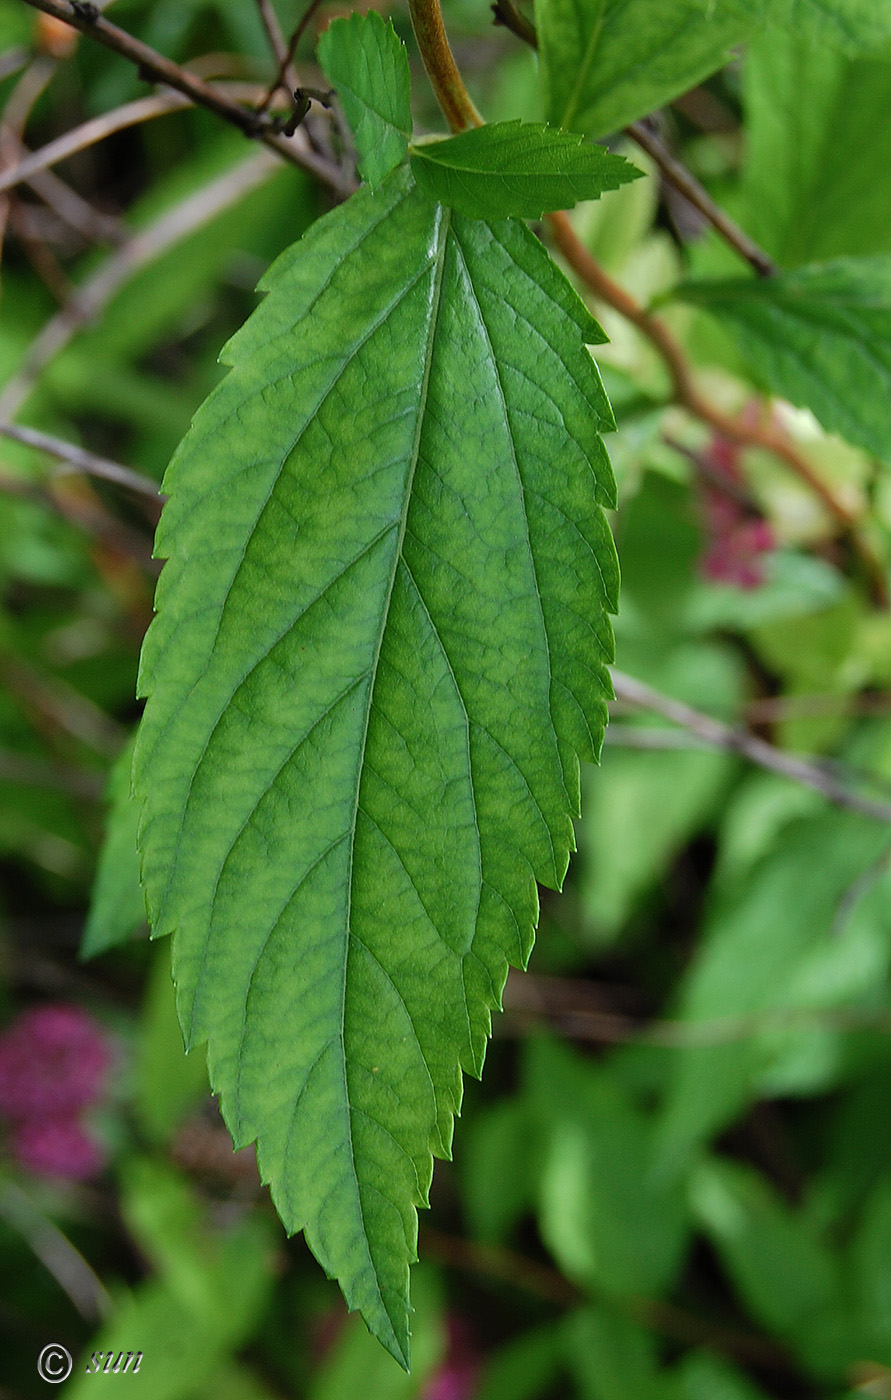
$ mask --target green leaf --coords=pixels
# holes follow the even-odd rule
[[[843,256],[891,252],[891,184],[886,177],[891,161],[891,125],[887,120],[891,62],[874,60],[851,61],[825,43],[808,42],[807,35],[791,30],[758,36],[749,47],[743,71],[747,153],[742,182],[743,202],[738,213],[743,225],[784,268]]]
[[[799,41],[804,37],[832,46],[850,54],[866,53],[891,44],[891,8],[874,0],[780,0],[776,15],[777,21],[788,25]]]
[[[746,867],[713,897],[700,948],[682,987],[678,1020],[689,1027],[691,1047],[672,1051],[661,1137],[666,1159],[679,1166],[696,1145],[725,1127],[759,1088],[771,1093],[811,1093],[832,1083],[838,1071],[839,1033],[832,1023],[819,1025],[821,1009],[864,1004],[885,982],[889,957],[888,876],[858,900],[841,937],[836,930],[839,909],[851,888],[887,847],[888,836],[883,826],[851,813],[830,811],[792,822],[777,835],[768,854],[753,867]]]
[[[237,1144],[257,1139],[259,1164],[288,1230],[304,1229],[310,1247],[397,1359],[408,1357],[407,1267],[415,1252],[417,1206],[427,1201],[433,1154],[448,1154],[463,1068],[478,1074],[508,961],[526,962],[537,916],[536,880],[557,888],[565,875],[579,793],[578,755],[596,756],[605,722],[618,565],[600,504],[614,502],[614,483],[598,430],[612,426],[609,407],[587,348],[601,332],[525,224],[464,221],[419,195],[405,167],[321,220],[266,275],[267,299],[224,352],[233,369],[201,410],[169,469],[158,550],[168,556],[143,657],[140,687],[150,694],[135,758],[146,888],[155,934],[175,932],[174,973],[187,1042],[209,1041],[210,1076]]]
[[[514,121],[487,125],[448,139],[414,146],[411,153],[412,170],[420,190],[469,217],[487,219],[507,217],[540,218],[544,212],[573,208],[579,201],[597,199],[604,191],[616,189],[643,174],[623,158],[612,154],[572,133],[550,128],[545,124]]]
[[[145,902],[140,885],[137,846],[138,804],[130,798],[130,779],[134,744],[132,740],[126,745],[113,766],[108,781],[107,796],[110,804],[105,839],[100,856],[80,951],[82,957],[89,958],[127,941],[145,922]]]
[[[659,1295],[669,1286],[680,1264],[687,1233],[687,1210],[682,1182],[655,1171],[653,1120],[631,1103],[613,1076],[573,1055],[558,1043],[544,1041],[531,1043],[529,1058],[532,1089],[549,1134],[540,1192],[540,1230],[565,1275],[599,1295],[628,1296]]]
[[[731,325],[752,376],[766,389],[812,411],[825,428],[884,459],[891,458],[891,255],[840,260],[763,280],[736,280],[685,285],[678,294],[687,301],[698,303]]]
[[[536,15],[545,110],[550,122],[595,136],[607,135],[659,107],[724,65],[732,47],[747,37],[756,23],[758,6],[741,0],[613,0],[537,0]]]
[[[815,1369],[832,1372],[839,1363],[854,1362],[857,1354],[850,1327],[850,1315],[835,1251],[813,1226],[803,1211],[790,1209],[758,1173],[735,1162],[714,1160],[701,1164],[691,1186],[692,1206],[733,1282],[755,1319],[783,1340],[793,1345]]]
[[[319,40],[319,58],[326,75],[335,88],[355,137],[360,173],[371,186],[376,185],[405,158],[411,130],[409,65],[404,43],[396,34],[390,22],[372,10],[365,15],[355,14],[332,23]]]

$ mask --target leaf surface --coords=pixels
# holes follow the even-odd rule
[[[545,110],[550,122],[598,137],[617,130],[682,93],[726,62],[730,48],[745,39],[759,20],[760,5],[737,0],[609,0],[537,0],[536,15]]]
[[[743,201],[738,213],[743,225],[784,268],[844,256],[891,252],[891,183],[886,176],[891,162],[891,123],[887,121],[888,93],[891,88],[891,56],[851,60],[828,44],[815,42],[812,32],[791,29],[758,35],[748,48],[743,71],[743,95],[747,119],[747,152],[742,184]]]
[[[777,20],[786,24],[800,42],[803,37],[809,37],[852,55],[869,53],[891,44],[891,8],[880,0],[825,0],[780,0],[776,13]]]
[[[411,130],[409,65],[404,43],[396,34],[391,24],[373,10],[364,15],[356,14],[334,21],[321,37],[318,48],[319,58],[326,75],[335,88],[355,138],[360,174],[373,187],[404,159]]]
[[[150,694],[135,757],[145,881],[154,933],[172,932],[180,1017],[190,1044],[208,1039],[210,1076],[236,1144],[257,1140],[259,1166],[289,1231],[302,1229],[317,1256],[397,1359],[408,1360],[408,1264],[416,1253],[416,1206],[426,1201],[434,1154],[448,1154],[463,1068],[477,1074],[509,961],[526,962],[537,916],[536,880],[556,888],[566,872],[579,786],[578,757],[597,755],[606,714],[618,565],[601,506],[614,502],[613,476],[598,431],[612,426],[611,413],[586,345],[602,334],[525,224],[466,221],[419,195],[405,167],[318,222],[263,279],[268,296],[223,354],[234,368],[201,410],[169,469],[158,549],[167,559],[143,656],[140,687]]]
[[[486,219],[513,217],[536,219],[549,211],[573,208],[579,201],[597,199],[605,190],[616,189],[643,174],[622,157],[615,155],[573,133],[550,128],[545,124],[514,121],[482,126],[452,138],[414,146],[411,155],[412,170],[418,186],[431,197],[470,217]]]
[[[765,388],[814,413],[823,426],[886,460],[891,458],[891,256],[881,255],[872,258],[846,259],[808,267],[770,279],[688,284],[680,293],[687,300],[701,304],[732,326],[751,373]]]
[[[131,798],[130,787],[133,747],[132,741],[125,746],[112,768],[106,788],[109,807],[105,837],[98,864],[80,951],[82,957],[89,958],[125,942],[141,927],[145,927],[145,905],[140,885],[137,846],[138,806]]]

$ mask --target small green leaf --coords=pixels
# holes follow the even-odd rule
[[[133,744],[132,740],[125,747],[112,767],[107,790],[109,809],[105,839],[100,856],[80,952],[82,957],[89,958],[127,941],[137,929],[145,927],[145,903],[140,884],[137,845],[138,805],[131,797],[130,790]]]
[[[333,22],[321,37],[318,50],[324,72],[335,88],[355,137],[361,176],[373,187],[404,159],[411,131],[409,64],[404,43],[396,34],[390,21],[385,22],[375,10],[363,15],[357,14]]]
[[[576,134],[550,128],[545,124],[514,121],[483,126],[447,139],[412,147],[411,164],[416,183],[427,195],[468,216],[485,219],[509,217],[540,218],[544,212],[572,208],[578,201],[596,199],[603,193],[640,177],[643,173],[622,158],[588,142]]]
[[[751,374],[761,386],[801,407],[809,408],[826,428],[883,459],[891,461],[891,256],[879,255],[871,258],[840,259],[828,264],[811,266],[772,279],[693,283],[681,288],[679,295],[708,309],[732,326]]]
[[[731,48],[747,37],[760,20],[760,4],[745,0],[601,0],[538,0],[536,11],[541,73],[547,117],[555,124],[594,136],[603,136],[656,109],[725,64]]]
[[[598,754],[606,715],[618,565],[601,505],[615,503],[613,475],[599,434],[613,419],[588,348],[602,332],[524,223],[467,221],[424,198],[404,166],[320,220],[266,275],[267,298],[224,352],[233,369],[203,407],[169,469],[158,550],[168,557],[143,655],[140,688],[150,693],[135,757],[146,887],[155,935],[173,932],[179,1015],[190,1044],[208,1040],[211,1081],[238,1146],[257,1140],[259,1166],[289,1231],[304,1230],[311,1248],[397,1359],[408,1361],[408,1268],[416,1249],[416,1206],[426,1203],[434,1153],[448,1155],[463,1068],[478,1074],[509,961],[526,962],[537,916],[536,880],[558,888],[566,872],[579,796],[578,757]]]

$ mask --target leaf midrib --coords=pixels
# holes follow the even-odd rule
[[[363,1243],[380,1304],[392,1327],[395,1342],[401,1352],[394,1323],[382,1294],[364,1226],[364,1211],[358,1175],[356,1171],[346,1053],[346,997],[349,961],[352,936],[351,923],[355,866],[355,845],[367,745],[382,648],[387,628],[395,583],[402,552],[420,448],[441,299],[448,231],[452,216],[447,209],[437,206],[437,253],[428,324],[428,332],[424,367],[419,393],[417,421],[393,561],[371,668],[371,680],[357,767],[356,785],[350,834],[343,966],[341,976],[342,993],[341,1000],[340,1041],[344,1101],[347,1106],[347,1140],[350,1156],[350,1170],[355,1186],[355,1195],[363,1229]]]

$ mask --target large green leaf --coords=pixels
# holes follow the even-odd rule
[[[778,0],[776,19],[787,24],[800,40],[803,34],[852,54],[866,53],[891,44],[891,8],[882,0]]]
[[[891,255],[839,260],[764,280],[735,280],[685,285],[680,293],[686,300],[698,303],[731,325],[752,375],[764,388],[814,412],[824,426],[882,458],[891,458]]]
[[[596,136],[619,129],[682,93],[726,62],[730,49],[748,36],[757,20],[760,5],[743,0],[615,0],[538,0],[536,11],[545,112],[551,122]]]
[[[347,18],[335,20],[322,36],[319,45],[319,59],[328,78],[334,85],[355,137],[360,171],[369,184],[376,185],[403,160],[411,133],[410,92],[410,71],[404,43],[396,35],[391,23],[372,10],[367,15],[353,14]]]
[[[150,694],[135,759],[147,893],[155,934],[175,931],[174,972],[187,1041],[209,1040],[210,1076],[237,1144],[257,1139],[259,1166],[289,1230],[304,1229],[313,1251],[397,1357],[408,1356],[407,1272],[435,1153],[448,1153],[463,1067],[478,1074],[508,960],[526,961],[537,915],[536,880],[558,887],[566,871],[579,783],[577,755],[596,755],[605,719],[618,567],[600,505],[614,501],[612,474],[598,431],[612,426],[609,407],[585,343],[601,338],[596,324],[524,224],[465,222],[418,194],[404,168],[326,217],[278,261],[263,283],[270,295],[224,353],[233,370],[205,404],[169,469],[158,551],[168,556],[143,657],[141,687]]]
[[[744,96],[747,118],[746,161],[743,174],[743,202],[738,213],[744,225],[783,267],[828,260],[838,256],[891,252],[891,184],[886,177],[891,160],[891,124],[887,120],[891,62],[877,58],[851,61],[827,43],[814,43],[812,34],[791,29],[758,35],[748,49],[744,69]],[[876,16],[888,7],[875,5]]]
[[[432,197],[470,217],[487,219],[506,217],[540,218],[544,212],[572,208],[580,201],[598,198],[604,191],[616,189],[643,174],[628,162],[573,133],[549,128],[546,124],[515,121],[481,126],[447,140],[431,142],[414,147],[411,157],[412,170],[419,187]]]

